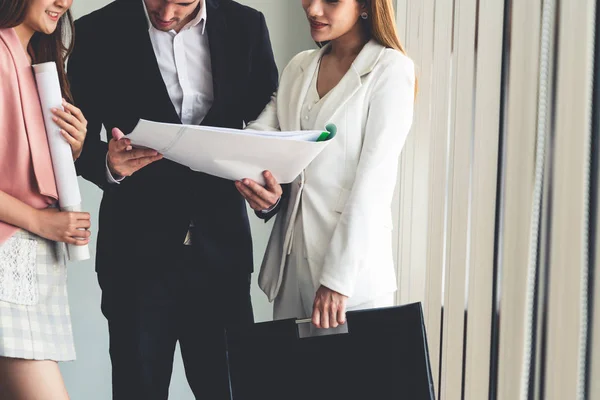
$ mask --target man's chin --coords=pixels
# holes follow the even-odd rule
[[[166,32],[177,28],[177,22],[173,21],[168,24],[161,23],[161,22],[156,20],[152,20],[152,24],[155,29]]]

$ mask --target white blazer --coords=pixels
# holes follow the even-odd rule
[[[332,123],[337,126],[337,135],[291,186],[289,196],[282,205],[275,221],[259,276],[259,285],[271,302],[276,298],[280,288],[298,209],[301,205],[307,258],[314,287],[325,286],[349,297],[348,307],[357,305],[395,291],[397,287],[392,250],[392,221],[391,204],[396,183],[399,157],[412,123],[413,115],[415,76],[413,61],[398,51],[384,47],[372,40],[366,44],[338,85],[325,99],[316,121],[316,128]],[[249,124],[249,129],[295,131],[300,130],[301,109],[319,60],[326,49],[304,51],[294,57],[283,71],[278,91],[257,120]]]

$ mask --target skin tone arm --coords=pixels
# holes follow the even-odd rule
[[[55,208],[51,208],[40,210],[34,208],[0,190],[0,220],[23,229],[50,240],[76,245],[85,245],[89,243],[90,233],[90,214],[83,212],[62,212]],[[77,230],[81,228],[86,230]]]

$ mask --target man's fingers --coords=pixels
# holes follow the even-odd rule
[[[112,131],[112,137],[116,140],[114,141],[118,141],[125,136],[123,132],[119,129],[117,128],[113,128]]]
[[[118,140],[117,140],[113,138],[109,143],[109,151],[111,150],[115,152],[123,153],[123,152],[127,151],[127,147],[131,145],[130,140],[129,140],[125,138]]]
[[[127,151],[123,156],[126,160],[143,160],[147,158],[153,158],[159,155],[157,151],[149,149],[132,149],[131,151]]]
[[[151,156],[147,156],[139,158],[133,159],[133,160],[129,162],[132,163],[135,171],[134,172],[138,170],[143,168],[148,165],[163,158],[163,155],[159,154],[157,155]]]

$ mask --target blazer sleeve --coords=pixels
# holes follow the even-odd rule
[[[266,106],[260,114],[256,120],[252,121],[247,125],[246,129],[250,129],[262,131],[280,131],[280,126],[277,114],[277,93],[274,93],[271,98],[270,102]]]
[[[102,189],[110,188],[106,174],[106,156],[108,149],[108,144],[101,140],[102,120],[102,106],[100,84],[102,75],[99,57],[96,56],[101,50],[92,33],[86,31],[79,21],[76,25],[77,37],[73,51],[69,59],[67,72],[75,105],[80,108],[88,123],[86,137],[81,155],[76,162],[77,173],[87,180],[92,182]],[[101,38],[101,34],[96,34]]]
[[[329,246],[325,255],[320,284],[349,297],[353,295],[359,269],[368,267],[368,262],[365,258],[372,238],[381,236],[376,234],[385,228],[386,223],[389,219],[389,212],[396,182],[399,157],[412,123],[413,116],[415,76],[413,62],[398,53],[391,63],[384,68],[374,84],[369,102],[364,139],[353,186],[350,192]]]

